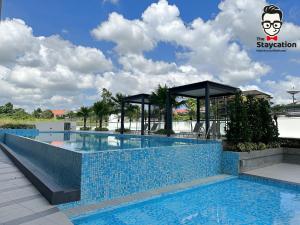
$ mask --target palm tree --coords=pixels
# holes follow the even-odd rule
[[[77,113],[78,116],[83,117],[84,125],[84,129],[86,129],[86,124],[88,116],[89,118],[90,109],[87,107],[82,106],[78,112]]]
[[[125,114],[128,116],[130,124],[129,125],[129,129],[131,129],[131,125],[133,118],[138,118],[140,113],[140,108],[136,105],[129,104],[126,109],[126,110]]]
[[[117,114],[118,121],[117,126],[118,127],[119,125],[120,117],[122,105],[123,99],[127,96],[120,93],[115,94],[117,95],[111,97],[111,99],[113,103],[113,112],[111,113]],[[127,105],[127,103],[125,106],[126,109]]]
[[[99,128],[102,128],[103,123],[103,119],[110,114],[111,110],[111,104],[108,102],[104,100],[100,100],[102,101],[99,101],[95,103],[94,102],[93,109],[99,120]]]
[[[150,97],[150,101],[159,108],[159,121],[163,120],[162,119],[162,115],[164,115],[164,120],[165,122],[164,127],[166,130],[166,101],[168,92],[168,88],[165,84],[164,86],[158,85],[158,88],[153,92],[152,93]],[[171,96],[171,101],[172,105],[176,108],[184,104],[185,104],[185,102],[184,100],[180,101],[177,101],[175,96]]]
[[[191,125],[190,123],[191,128],[191,132],[193,130],[192,123],[192,121],[196,114],[197,103],[195,99],[190,98],[186,101],[185,106],[186,106],[188,110],[188,114],[190,119]]]

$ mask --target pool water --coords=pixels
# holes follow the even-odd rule
[[[278,224],[285,224],[300,225],[300,188],[291,187],[260,182],[236,178],[230,180],[200,187],[180,193],[169,195],[144,202],[131,205],[109,211],[101,212],[82,217],[75,218],[72,222],[76,225],[159,225],[194,224],[226,224],[230,225],[245,224],[257,224],[261,225]]]
[[[78,132],[40,132],[38,135],[33,137],[33,139],[45,142],[56,146],[75,151],[82,152],[94,152],[107,150],[128,149],[141,148],[160,147],[169,146],[188,145],[200,143],[201,141],[186,139],[171,138],[161,137],[154,137],[134,135],[123,135],[113,134]]]

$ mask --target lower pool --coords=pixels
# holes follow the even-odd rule
[[[236,178],[231,180],[203,186],[182,192],[165,196],[140,203],[128,205],[120,208],[98,212],[88,215],[75,218],[72,222],[76,225],[106,225],[110,224],[119,225],[156,225],[195,224],[258,224],[262,225],[271,224],[300,224],[300,187],[285,185],[279,185],[264,181],[254,181],[246,178],[240,179]]]

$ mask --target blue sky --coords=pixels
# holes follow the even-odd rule
[[[124,53],[117,50],[118,42],[111,36],[107,37],[92,35],[91,31],[95,29],[103,23],[109,21],[109,16],[113,11],[122,16],[129,21],[137,20],[142,21],[141,16],[146,9],[153,3],[157,3],[159,1],[142,0],[127,0],[111,1],[91,0],[87,1],[81,0],[74,1],[66,0],[62,1],[56,0],[49,1],[31,0],[22,1],[16,0],[4,0],[3,7],[3,18],[17,18],[23,20],[27,27],[32,28],[33,37],[59,35],[61,39],[70,41],[75,46],[93,47],[99,49],[105,56],[107,60],[111,60],[114,68],[112,71],[121,70],[124,65],[120,61],[129,52]],[[258,75],[259,82],[247,80],[236,84],[242,86],[256,87],[260,89],[276,95],[274,92],[273,87],[270,83],[275,82],[278,87],[283,82],[286,88],[293,81],[298,84],[300,61],[299,50],[282,53],[257,53],[253,47],[249,47],[244,41],[238,37],[231,40],[226,44],[230,45],[233,42],[237,43],[253,62],[257,62],[269,68],[262,76]],[[212,0],[208,1],[190,0],[168,0],[168,6],[175,5],[181,13],[179,17],[187,27],[197,18],[201,18],[205,23],[209,20],[214,21],[220,12],[220,1]],[[179,66],[182,65],[193,65],[187,63],[187,59],[182,59],[179,55],[187,53],[186,48],[194,48],[190,46],[187,47],[178,40],[172,41],[174,39],[166,41],[163,40],[155,41],[155,47],[142,51],[142,56],[146,59],[154,62],[162,62],[170,64],[175,63]],[[300,2],[295,0],[268,1],[268,3],[277,5],[284,11],[284,22],[288,22],[298,27],[300,24]],[[210,69],[201,71],[203,65],[199,65],[200,69],[198,68],[199,73],[212,73],[213,76],[219,72],[214,70],[213,65]],[[82,91],[90,95],[95,95],[95,88],[87,88]],[[89,100],[83,100],[73,104],[89,104],[93,99]],[[299,35],[297,30],[295,37],[297,42]],[[292,77],[287,84],[287,75]],[[234,0],[227,0],[226,2],[234,2]],[[276,94],[281,96],[282,91]],[[285,99],[281,99],[282,102],[286,101],[286,95]],[[194,61],[190,57],[188,61]],[[223,81],[231,81],[229,78]],[[102,28],[99,32],[104,32]],[[262,2],[265,0],[256,0]],[[222,80],[219,75],[218,79]]]

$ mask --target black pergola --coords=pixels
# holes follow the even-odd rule
[[[145,104],[148,104],[148,129],[150,132],[150,121],[151,113],[150,115],[151,109],[150,95],[148,94],[139,94],[137,95],[129,96],[123,99],[121,110],[121,134],[125,133],[124,132],[124,126],[125,108],[125,103],[130,103],[141,104],[141,135],[144,135],[144,131],[145,127],[144,126],[145,114],[144,109],[145,111]]]
[[[169,137],[172,129],[172,111],[171,96],[179,96],[193,98],[197,98],[197,108],[196,112],[197,118],[197,122],[200,122],[200,99],[205,99],[205,121],[206,135],[209,130],[210,124],[210,103],[209,101],[211,97],[214,98],[225,96],[233,95],[238,89],[238,88],[218,83],[210,81],[205,81],[181,86],[171,88],[168,90],[167,101],[166,111],[167,115],[167,133]]]

